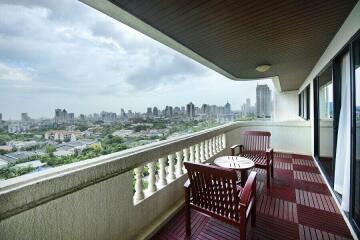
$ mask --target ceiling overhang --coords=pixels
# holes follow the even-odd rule
[[[168,0],[164,1],[86,0],[81,1],[166,45],[233,80],[241,80],[273,78],[277,90],[288,91],[298,89],[307,76],[355,5],[358,0],[329,0],[283,1],[253,0],[231,1],[194,1],[188,0],[184,1]],[[272,67],[266,72],[256,72],[256,67],[263,64],[268,64]]]

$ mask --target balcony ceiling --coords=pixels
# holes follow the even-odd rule
[[[123,12],[129,13],[128,18],[120,17],[112,4],[112,9],[106,9],[94,0],[81,0],[84,2],[144,33],[234,80],[255,79],[278,76],[280,81],[280,87],[282,91],[295,90],[301,85],[356,3],[356,0],[309,0],[299,1],[295,0],[283,1],[255,0],[229,1],[181,0],[165,0],[140,1],[110,0]],[[254,69],[261,64],[269,64],[273,67],[265,73],[259,73]],[[136,18],[138,22],[129,21],[129,16]],[[148,30],[144,25],[154,29],[157,33]],[[159,33],[165,35],[165,37],[159,37]],[[177,44],[171,44],[172,40]]]

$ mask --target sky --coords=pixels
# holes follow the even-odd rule
[[[147,107],[154,106],[163,108],[167,105],[183,106],[191,101],[198,106],[204,103],[222,105],[229,101],[235,110],[240,109],[246,98],[250,98],[253,105],[255,101],[255,90],[257,81],[233,81],[156,41],[76,0],[0,0],[0,111],[3,115],[3,119],[20,119],[20,112],[26,112],[33,118],[54,116],[54,108],[65,108],[76,115],[93,113],[105,110],[119,113],[121,108],[145,113]],[[272,85],[271,80],[259,82]]]

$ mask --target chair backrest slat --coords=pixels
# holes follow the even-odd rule
[[[270,147],[270,138],[271,134],[270,132],[260,131],[246,131],[244,134],[244,151],[245,153],[258,154],[263,154],[267,151],[265,150]]]

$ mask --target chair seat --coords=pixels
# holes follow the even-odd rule
[[[254,161],[256,167],[265,167],[267,166],[267,162],[266,155],[264,154],[251,154],[250,153],[246,154],[242,155],[242,156],[251,160]]]

